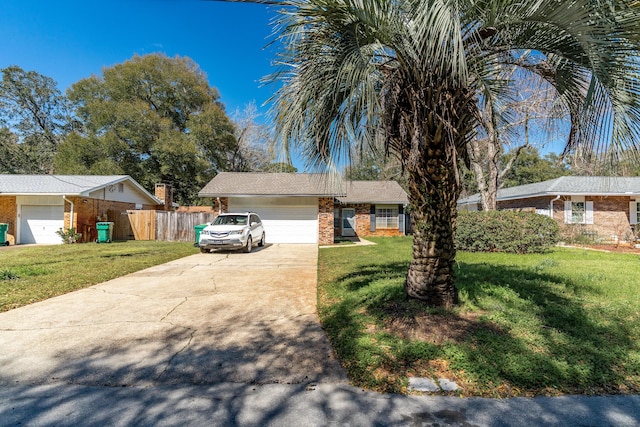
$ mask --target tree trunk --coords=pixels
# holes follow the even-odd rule
[[[458,293],[454,283],[454,262],[456,253],[454,239],[457,210],[457,201],[460,191],[460,186],[455,175],[456,167],[455,160],[445,155],[443,147],[425,150],[432,155],[420,165],[408,171],[410,175],[409,184],[409,196],[411,204],[411,216],[414,227],[413,258],[408,271],[405,283],[405,290],[408,296],[424,301],[429,305],[449,308],[458,303]],[[425,160],[427,152],[420,156]]]

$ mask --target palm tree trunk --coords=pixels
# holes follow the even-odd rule
[[[432,306],[449,307],[458,304],[458,293],[454,283],[454,272],[455,250],[454,237],[457,213],[457,200],[460,193],[460,186],[455,175],[456,167],[455,158],[444,153],[443,144],[436,148],[427,148],[420,158],[424,160],[408,170],[409,176],[409,196],[411,204],[411,218],[414,225],[413,258],[406,277],[405,290],[409,297],[421,300]]]

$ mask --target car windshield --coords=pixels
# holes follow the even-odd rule
[[[219,215],[214,221],[211,225],[247,225],[247,215]]]

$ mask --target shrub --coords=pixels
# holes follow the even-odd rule
[[[538,253],[545,252],[559,241],[559,225],[551,218],[546,216],[528,212],[498,211],[489,211],[487,212],[460,212],[458,216],[456,236],[456,246],[458,250],[477,252],[506,252],[523,254],[528,253]]]
[[[66,230],[66,231],[61,228],[55,232],[62,238],[62,239],[64,243],[69,243],[69,244],[78,242],[82,235],[81,233],[76,233],[76,232],[75,228],[70,228]]]

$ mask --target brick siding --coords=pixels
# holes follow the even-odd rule
[[[579,233],[585,233],[594,234],[605,240],[614,240],[614,235],[622,240],[630,229],[629,214],[630,197],[606,197],[586,196],[585,201],[593,201],[593,224],[564,224],[564,202],[572,200],[570,196],[565,196],[553,202],[553,217],[559,225],[564,235],[569,236]],[[549,210],[550,201],[556,198],[551,196],[498,202],[498,209],[523,209],[532,208]]]
[[[15,196],[0,196],[0,223],[8,223],[7,236],[7,241],[9,241],[11,245],[15,245],[16,221],[17,205]]]
[[[336,205],[335,207],[340,209],[340,211],[344,208],[351,208],[355,209],[356,235],[360,237],[375,236],[383,236],[390,237],[403,235],[398,228],[378,228],[374,231],[371,231],[371,204],[346,204],[344,205]],[[342,223],[340,226],[335,229],[335,236],[341,236],[342,230]]]
[[[173,210],[173,190],[171,184],[155,184],[155,196],[161,200],[162,200],[163,204],[162,210],[169,211]]]
[[[334,201],[333,197],[326,197],[324,198],[319,198],[318,215],[318,243],[321,245],[333,244],[334,240]]]
[[[213,211],[216,215],[220,212],[223,213],[227,213],[228,211],[228,197],[223,197],[219,198],[214,198],[213,201]]]

